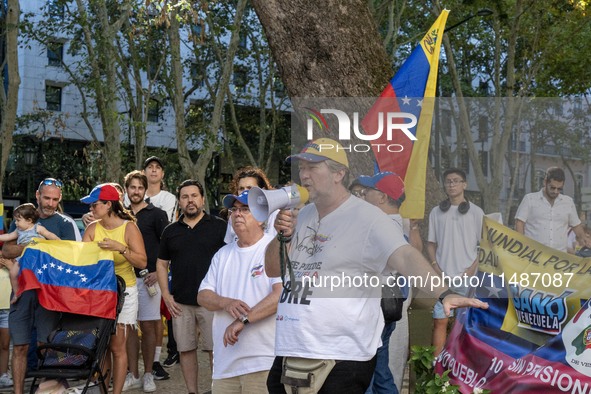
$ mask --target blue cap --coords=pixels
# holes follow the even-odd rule
[[[248,205],[248,194],[249,190],[244,190],[241,194],[237,196],[235,195],[229,194],[224,197],[223,202],[224,207],[229,209],[229,208],[233,207],[235,201],[238,201],[245,205]]]
[[[119,201],[120,197],[119,193],[115,187],[110,184],[107,183],[98,185],[94,188],[92,190],[90,194],[80,199],[81,203],[90,204],[100,200],[105,201]]]
[[[396,201],[401,197],[405,190],[404,183],[402,179],[397,174],[390,172],[381,172],[371,176],[367,176],[363,175],[359,177],[353,182],[351,186],[360,185],[381,191]]]

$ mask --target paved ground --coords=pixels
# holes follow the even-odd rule
[[[430,315],[430,306],[428,302],[413,303],[410,313],[410,340],[411,344],[426,345],[430,344],[430,339],[432,327],[432,321]],[[161,394],[182,394],[187,393],[179,364],[167,369],[171,376],[171,379],[164,381],[156,381],[157,389],[156,393]],[[199,393],[204,394],[211,389],[211,379],[209,358],[206,352],[198,352],[199,374]],[[411,392],[409,387],[413,382],[407,370],[402,391],[403,394],[407,394]],[[143,389],[136,389],[125,392],[129,394],[143,394]],[[5,389],[0,388],[0,393],[12,393],[11,388]],[[163,353],[162,360],[167,356]],[[143,369],[140,364],[140,371]]]

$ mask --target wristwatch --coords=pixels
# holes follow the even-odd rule
[[[240,317],[240,321],[245,325],[249,324],[248,316],[247,315],[243,315]]]

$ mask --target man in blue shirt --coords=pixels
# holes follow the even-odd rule
[[[24,381],[26,373],[27,353],[31,339],[33,327],[37,329],[37,342],[44,342],[57,323],[58,314],[47,310],[39,304],[36,290],[25,291],[11,306],[9,317],[9,330],[13,344],[12,369],[15,394],[23,394]],[[63,185],[61,181],[53,178],[46,178],[40,184],[36,194],[39,216],[39,223],[63,240],[76,240],[74,225],[56,210],[62,198],[61,189]],[[2,257],[12,259],[21,255],[25,245],[17,245],[15,241],[4,243],[2,250]],[[18,263],[14,263],[13,270],[18,271]],[[13,231],[15,227],[14,221],[8,231]]]

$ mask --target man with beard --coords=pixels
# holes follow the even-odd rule
[[[54,329],[58,319],[58,313],[46,310],[39,304],[36,290],[29,290],[22,293],[16,302],[11,305],[9,317],[9,329],[11,338],[13,342],[12,370],[14,385],[14,393],[19,394],[23,393],[27,361],[27,353],[31,342],[32,328],[36,328],[38,342],[45,342],[50,332]],[[65,216],[61,215],[57,210],[62,197],[62,182],[53,178],[46,178],[40,183],[36,194],[39,216],[39,223],[62,240],[76,240],[75,229]],[[3,257],[10,259],[18,257],[24,249],[24,245],[17,245],[15,241],[4,243],[2,250]],[[19,266],[16,261],[10,272],[19,272]],[[13,222],[10,227],[9,232],[15,231],[15,223]]]
[[[178,221],[169,225],[162,234],[157,263],[157,273],[163,299],[172,316],[174,334],[180,356],[181,369],[189,393],[197,393],[198,364],[196,355],[197,343],[197,328],[202,338],[203,350],[209,351],[211,361],[212,341],[212,313],[197,304],[197,294],[199,286],[208,271],[213,256],[224,244],[226,224],[223,220],[211,216],[202,210],[205,203],[203,187],[199,181],[190,179],[182,182],[177,190],[177,194],[181,215]],[[170,266],[171,287],[169,292],[168,285],[168,270]]]
[[[589,247],[585,242],[584,230],[578,215],[572,198],[561,194],[565,181],[565,173],[561,168],[552,167],[547,170],[544,182],[544,186],[540,191],[527,194],[519,206],[515,218],[515,230],[549,247],[567,252],[568,228],[572,227],[577,239],[581,245]]]
[[[135,269],[136,279],[138,290],[138,320],[142,334],[141,345],[144,364],[144,375],[142,380],[139,379],[138,356],[140,342],[136,330],[129,332],[127,340],[128,366],[129,372],[123,390],[142,387],[144,392],[156,392],[156,386],[154,382],[153,365],[158,330],[162,331],[163,328],[160,315],[160,308],[161,294],[158,287],[156,269],[156,263],[161,234],[168,223],[168,217],[165,211],[156,207],[151,203],[144,201],[145,194],[148,184],[146,176],[139,171],[133,171],[126,175],[124,182],[126,194],[130,201],[130,208],[137,220],[138,227],[142,235],[147,256],[147,269],[149,273],[141,279],[140,270]],[[155,286],[156,294],[151,296],[148,287]]]

